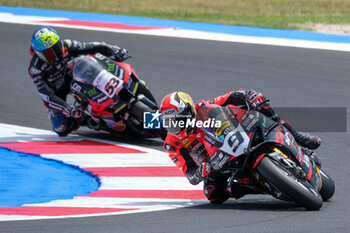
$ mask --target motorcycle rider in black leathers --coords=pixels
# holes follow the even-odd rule
[[[66,102],[66,98],[70,91],[70,85],[72,78],[72,71],[67,64],[71,59],[80,55],[100,53],[106,56],[112,57],[115,61],[123,61],[128,57],[127,50],[114,46],[98,42],[92,42],[86,43],[68,39],[62,40],[55,30],[49,27],[40,27],[33,33],[32,42],[30,49],[31,59],[28,71],[42,98],[45,106],[48,110],[48,115],[51,121],[54,131],[60,136],[67,136],[73,130],[77,130],[80,125],[83,112],[81,108],[69,106]]]

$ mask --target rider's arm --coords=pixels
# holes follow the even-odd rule
[[[44,105],[48,108],[57,110],[61,112],[65,112],[67,110],[68,104],[63,100],[56,95],[43,79],[41,71],[34,67],[30,67],[29,72],[30,75],[34,83],[38,90],[40,95],[44,102]]]
[[[74,40],[65,39],[63,42],[65,47],[68,51],[69,55],[75,57],[80,55],[100,53],[106,56],[111,56],[115,54],[116,50],[121,49],[117,46],[113,46],[111,45],[98,42],[82,42]]]
[[[239,89],[237,89],[234,91],[229,92],[221,96],[219,96],[209,101],[209,103],[218,105],[223,106],[231,104],[237,106],[241,106],[239,105],[245,106],[247,102],[247,100],[248,90],[241,88]]]
[[[261,97],[265,99],[265,97],[263,97],[261,93],[259,93],[252,89],[247,90],[242,88],[240,88],[225,94],[225,95],[220,96],[215,98],[214,99],[209,101],[209,103],[215,104],[223,106],[231,104],[237,106],[245,106],[248,104],[252,107],[254,108],[253,105],[254,98],[252,98],[256,95],[261,95]],[[277,119],[278,117],[271,107],[268,102],[265,103],[261,105],[260,104],[259,111],[261,112],[265,115],[272,118],[273,119]]]
[[[172,143],[168,144],[167,140],[164,144],[164,150],[168,153],[170,158],[182,172],[187,178],[191,184],[195,185],[200,183],[203,179],[199,172],[199,168],[190,156],[188,150],[184,148],[179,148],[179,147],[175,145],[171,145]]]

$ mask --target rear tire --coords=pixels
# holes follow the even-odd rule
[[[142,102],[140,101],[136,101],[138,102],[135,102],[131,110],[131,112],[135,117],[136,115],[136,118],[142,122],[143,120],[143,113],[146,112],[151,112],[154,110],[152,109]]]
[[[167,133],[168,133],[166,129],[161,126],[161,129],[159,131],[160,136],[163,141],[165,141],[166,137],[167,137]]]
[[[333,180],[332,180],[330,176],[328,176],[325,172],[320,169],[320,171],[322,182],[322,187],[320,191],[319,192],[322,197],[323,201],[327,201],[328,200],[334,195],[335,189],[335,184]]]
[[[138,93],[140,94],[143,94],[145,96],[150,100],[153,102],[158,106],[157,102],[150,90],[143,84],[140,82],[139,83]],[[162,140],[165,140],[167,136],[167,131],[162,126],[160,130],[159,128],[159,134]]]
[[[154,111],[154,110],[147,106],[147,105],[140,101],[137,101],[134,105],[131,110],[131,112],[143,125],[143,113],[146,112],[150,112]],[[166,140],[165,139],[167,135],[167,131],[161,126],[161,128],[159,129],[139,129],[145,132],[149,131],[148,132],[150,133],[145,136],[147,137],[161,137],[162,140]],[[153,136],[154,135],[156,136]]]
[[[280,191],[286,195],[292,200],[299,204],[304,206],[310,210],[319,210],[322,206],[323,203],[321,195],[313,188],[311,184],[292,175],[292,173],[284,169],[269,158],[265,156],[260,163],[257,168],[257,170],[261,176],[265,179],[266,182],[272,185]]]

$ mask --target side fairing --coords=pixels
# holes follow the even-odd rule
[[[279,125],[268,134],[265,139],[265,142],[269,142],[281,145],[282,146],[291,152],[291,153],[296,159],[299,163],[305,172],[306,172],[308,179],[311,179],[312,173],[312,166],[308,157],[302,152],[301,148],[296,142],[294,138],[288,130],[283,126]]]

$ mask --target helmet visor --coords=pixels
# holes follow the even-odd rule
[[[62,48],[63,48],[61,40],[60,42],[59,40],[56,44],[49,48],[42,51],[39,51],[35,50],[36,53],[41,59],[50,64],[54,62],[55,61],[57,61],[62,58],[63,54]]]
[[[174,134],[178,134],[187,127],[188,127],[189,123],[189,120],[191,120],[191,118],[185,117],[176,117],[174,118],[167,118],[163,119],[164,121],[164,127],[169,133]]]

